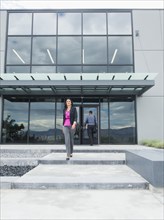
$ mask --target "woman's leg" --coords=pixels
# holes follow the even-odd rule
[[[70,134],[70,149],[71,155],[73,152],[74,139],[75,129],[71,129]]]
[[[70,137],[70,132],[71,128],[69,127],[64,127],[63,130],[65,139],[65,143],[66,147],[67,157],[70,157],[71,152]]]

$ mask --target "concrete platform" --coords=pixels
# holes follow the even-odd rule
[[[102,153],[74,153],[72,158],[68,161],[66,161],[66,154],[64,153],[52,153],[38,160],[39,164],[68,164],[66,163],[73,164],[116,164],[114,165],[121,164],[125,164],[125,153],[104,153],[100,152]]]
[[[150,150],[139,150],[127,151],[126,154],[126,164],[142,176],[151,184],[156,187],[164,187],[164,150],[162,149],[152,149]]]
[[[40,165],[35,168],[17,180],[12,184],[12,188],[21,189],[121,189],[148,189],[148,182],[146,181],[140,176],[131,169],[125,165],[121,165],[117,166],[113,165],[74,165],[68,164],[66,165]]]

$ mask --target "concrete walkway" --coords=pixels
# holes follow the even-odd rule
[[[1,210],[0,215],[0,220],[68,220],[66,219],[75,220],[73,219],[80,220],[164,220],[164,188],[154,188],[150,185],[150,189],[126,189],[122,187],[121,189],[92,189],[88,188],[72,189],[49,189],[43,190],[46,188],[38,189],[0,189],[0,206]],[[85,176],[84,181],[102,181],[107,180],[108,182],[118,179],[120,184],[121,180],[128,180],[142,181],[144,180],[132,170],[123,164],[109,165],[102,165],[98,164],[94,165],[64,164],[57,165],[53,164],[56,158],[53,152],[57,152],[60,160],[65,160],[65,147],[62,145],[53,145],[49,146],[37,145],[23,145],[17,146],[10,145],[5,146],[1,146],[1,152],[3,152],[4,157],[10,158],[12,152],[15,154],[14,159],[21,153],[23,158],[28,151],[30,158],[32,155],[41,159],[40,156],[43,152],[48,156],[42,156],[42,158],[47,164],[41,164],[37,167],[21,177],[8,177],[10,182],[22,183],[34,178],[36,180],[31,182],[31,184],[41,181],[38,179],[44,177],[44,181],[50,182],[49,177],[54,178],[53,180],[57,181],[57,177],[61,180],[66,177],[71,181],[73,181],[81,176]],[[123,151],[135,149],[150,149],[143,146],[134,145],[132,146],[108,146],[102,145],[93,147],[85,146],[75,146],[74,161],[85,158],[85,164],[87,160],[93,160],[97,161],[93,152],[97,152],[101,151],[101,161],[106,161],[106,156],[108,156],[108,160],[112,159],[124,161]],[[117,152],[117,155],[113,156],[113,152]],[[94,180],[92,177],[93,173],[95,173]],[[85,152],[90,152],[90,153],[86,156]],[[105,173],[109,174],[108,179]],[[108,155],[108,151],[110,151],[110,155]],[[102,153],[106,151],[106,155]],[[58,165],[58,169],[54,168]],[[98,172],[100,176],[96,176]],[[1,178],[5,179],[6,177]]]
[[[162,191],[159,193],[146,190],[16,190],[1,190],[1,220],[65,220],[69,219],[74,220],[74,219],[78,220],[116,220],[164,220],[164,207],[162,203],[162,197],[158,195],[162,195]]]

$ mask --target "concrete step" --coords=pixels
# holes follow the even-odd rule
[[[19,189],[148,189],[149,185],[147,181],[140,176],[131,169],[125,165],[121,165],[117,166],[113,165],[80,165],[76,164],[72,165],[71,164],[63,165],[45,165],[41,164],[21,177],[17,180],[12,183],[12,188]]]
[[[78,164],[116,164],[125,164],[125,153],[74,153],[72,158],[68,161],[66,159],[66,153],[52,153],[38,160],[39,164]]]

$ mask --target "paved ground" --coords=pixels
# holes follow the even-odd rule
[[[128,189],[106,190],[98,189],[100,190],[80,189],[33,189],[29,190],[21,189],[0,189],[0,206],[1,210],[0,215],[0,220],[68,220],[66,219],[75,220],[73,219],[80,220],[164,220],[164,189],[156,189],[151,187],[151,190],[143,189]],[[33,146],[13,146],[1,146],[1,149],[25,149],[32,149],[61,150],[61,149],[65,150],[65,146],[45,146],[41,145]],[[135,146],[107,146],[94,146],[91,150],[96,149],[113,150],[144,149],[146,147],[137,145]],[[75,146],[75,150],[89,150],[88,146]],[[83,172],[82,171],[79,167],[79,172]]]
[[[154,193],[148,190],[1,190],[1,220],[64,220],[68,219],[75,220],[73,219],[90,220],[115,220],[113,219],[122,220],[164,220],[164,208],[162,201],[161,193]]]

